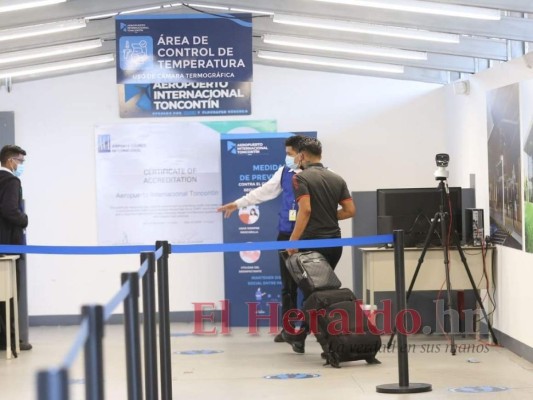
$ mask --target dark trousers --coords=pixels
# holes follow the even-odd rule
[[[297,286],[295,282],[289,273],[284,260],[280,255],[279,257],[280,267],[281,285],[282,283],[281,292],[281,319],[289,310],[297,308]],[[279,232],[277,239],[279,241],[288,241],[291,235],[288,233]]]
[[[332,268],[334,270],[340,259],[342,255],[343,247],[339,246],[340,247],[315,248],[311,248],[299,249],[300,252],[309,251],[314,251],[318,252],[324,256]],[[304,342],[308,333],[307,332],[309,329],[307,322],[304,322],[301,327],[302,332],[298,335],[294,336],[293,341],[300,342]]]
[[[6,308],[7,302],[0,302],[0,347],[4,348],[6,344],[5,332],[6,330]],[[11,326],[12,346],[14,350],[15,329],[14,322],[14,304],[13,299],[10,299],[9,302],[11,321],[10,320]],[[16,260],[16,275],[17,297],[17,301],[20,301],[20,281],[19,264],[19,260]],[[20,327],[20,320],[19,325]]]

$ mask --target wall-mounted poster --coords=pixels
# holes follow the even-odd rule
[[[523,180],[524,217],[525,249],[526,252],[533,253],[533,79],[520,84],[522,131],[522,146],[523,168],[524,173]]]
[[[212,121],[214,122],[117,124],[97,126],[95,130],[96,178],[98,241],[99,245],[148,244],[164,239],[174,244],[203,243],[222,243],[222,215],[215,210],[220,206],[222,199],[220,160],[220,132],[250,132],[271,131],[276,129],[276,121]]]
[[[520,132],[519,84],[514,84],[490,91],[487,95],[488,139],[488,166],[489,188],[490,223],[491,236],[496,243],[517,249],[522,249],[523,241],[522,231],[523,227],[522,208],[522,174]]]

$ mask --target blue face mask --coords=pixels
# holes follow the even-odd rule
[[[285,163],[288,168],[293,169],[293,170],[298,169],[298,165],[295,162],[295,157],[290,157],[292,156],[287,155],[285,159]]]
[[[13,171],[13,173],[16,177],[20,177],[24,171],[24,164],[20,164],[16,166],[18,167]]]

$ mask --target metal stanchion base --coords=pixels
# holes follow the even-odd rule
[[[407,336],[398,330],[398,354],[399,384],[387,384],[375,386],[378,393],[391,393],[399,394],[428,392],[432,390],[431,384],[421,383],[409,383],[408,372],[408,355]],[[405,278],[404,259],[404,232],[401,230],[394,230],[394,237],[395,276],[395,285],[396,289],[398,313],[403,313],[406,309]],[[437,219],[436,217],[432,223],[432,233]],[[403,315],[401,322],[405,323],[405,315]],[[429,235],[425,245],[427,246]]]
[[[398,384],[385,384],[376,386],[376,391],[379,393],[394,393],[398,394],[409,393],[417,393],[428,392],[432,390],[432,385],[424,383],[409,383],[409,386],[401,386]]]

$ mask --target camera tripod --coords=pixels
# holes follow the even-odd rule
[[[439,222],[441,234],[440,239],[443,251],[446,282],[446,290],[448,305],[448,311],[450,315],[449,323],[451,342],[451,354],[456,355],[454,323],[452,316],[451,285],[449,263],[449,236],[453,238],[453,242],[458,250],[461,260],[467,274],[477,301],[485,319],[491,336],[495,344],[499,344],[498,343],[482,301],[477,289],[465,256],[460,244],[457,233],[453,227],[448,227],[449,214],[443,210],[448,194],[448,189],[445,177],[437,177],[439,184],[438,188],[440,192],[441,200],[439,210],[434,216],[429,230],[426,236],[423,249],[418,261],[416,268],[406,295],[406,300],[408,301],[424,259],[426,252]],[[386,348],[391,348],[396,331],[396,326],[395,326]]]

